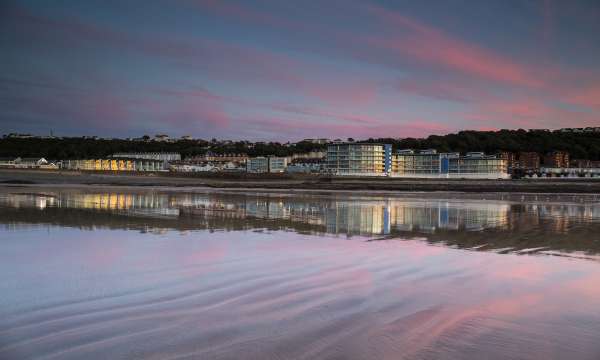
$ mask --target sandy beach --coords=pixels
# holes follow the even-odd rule
[[[261,175],[235,174],[216,174],[130,173],[87,172],[0,169],[0,184],[62,184],[95,185],[136,186],[195,187],[205,187],[229,189],[239,188],[254,189],[297,189],[334,191],[335,190],[358,191],[425,191],[492,192],[541,193],[600,193],[600,179],[581,178],[567,179],[532,179],[510,180],[415,179],[336,177],[328,177],[313,175],[298,175],[276,174]]]

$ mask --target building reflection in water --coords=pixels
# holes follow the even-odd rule
[[[195,193],[142,191],[120,192],[97,192],[66,190],[55,190],[42,193],[8,192],[0,193],[0,223],[51,223],[61,225],[71,222],[80,222],[79,226],[138,227],[186,230],[202,229],[219,230],[253,229],[260,228],[293,230],[311,233],[324,233],[388,238],[399,237],[404,238],[419,237],[464,246],[479,246],[491,241],[510,246],[523,248],[536,246],[555,247],[551,242],[561,235],[569,234],[595,248],[591,239],[600,219],[600,206],[597,202],[569,203],[557,201],[524,201],[461,199],[428,199],[384,197],[353,197],[345,195],[318,196],[314,195],[274,195],[250,193]],[[74,219],[73,210],[92,212],[97,215]],[[110,218],[104,218],[100,214],[110,214]],[[24,213],[25,209],[37,211]],[[72,212],[62,214],[61,210]]]

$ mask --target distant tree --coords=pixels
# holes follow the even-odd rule
[[[50,160],[106,157],[117,152],[154,152],[158,151],[179,152],[183,157],[203,154],[210,150],[215,153],[245,153],[251,156],[265,156],[269,155],[286,156],[296,153],[306,153],[314,150],[323,151],[327,145],[302,141],[294,144],[282,144],[277,142],[263,143],[252,143],[248,141],[238,141],[230,143],[220,142],[216,139],[207,140],[180,140],[172,142],[147,142],[120,140],[97,140],[79,137],[42,139],[38,138],[25,139],[8,137],[2,137],[0,141],[0,156],[44,157]],[[519,152],[524,151],[533,151],[544,154],[554,150],[568,151],[572,158],[587,158],[591,160],[600,160],[600,133],[570,133],[516,130],[501,130],[499,131],[462,131],[458,133],[441,136],[435,135],[420,139],[414,138],[395,139],[391,138],[369,138],[364,142],[391,143],[394,149],[425,149],[432,148],[442,152],[452,152],[483,151],[491,154],[501,151]]]

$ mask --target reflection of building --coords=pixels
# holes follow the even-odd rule
[[[499,200],[444,200],[411,198],[357,197],[341,195],[326,196],[310,195],[270,195],[231,193],[196,193],[147,191],[94,193],[84,190],[59,190],[45,189],[43,193],[0,193],[0,223],[12,226],[18,224],[55,224],[73,226],[107,226],[115,228],[162,229],[192,230],[197,229],[226,230],[249,230],[253,229],[292,230],[304,233],[324,233],[367,236],[372,240],[383,238],[423,238],[429,241],[469,248],[488,249],[562,249],[600,252],[595,236],[600,226],[600,205],[594,202],[565,204],[561,199],[553,201],[539,200],[533,195],[524,202]],[[517,234],[526,234],[528,238],[522,238]]]
[[[331,233],[340,234],[338,233],[361,235],[383,235],[389,233],[390,225],[389,209],[385,204],[379,203],[366,205],[361,203],[347,202],[338,202],[324,212],[327,228],[327,232]]]
[[[439,229],[452,230],[466,229],[467,230],[479,230],[487,228],[495,228],[507,226],[510,206],[506,204],[482,203],[454,204],[443,201],[437,202],[399,202],[390,204],[391,212],[391,228],[400,231],[407,231],[431,233]]]
[[[388,174],[391,170],[392,164],[392,157],[391,153],[393,147],[389,144],[357,143],[336,143],[328,145],[327,156],[327,170],[331,173],[337,175],[383,176]]]

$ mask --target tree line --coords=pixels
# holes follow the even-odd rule
[[[372,139],[367,140],[370,142],[391,143],[394,149],[435,149],[439,152],[459,152],[464,153],[474,151],[482,151],[488,154],[493,154],[503,151],[507,151],[516,153],[523,152],[536,152],[542,155],[552,151],[566,151],[570,153],[571,158],[580,159],[600,160],[600,133],[580,133],[554,132],[538,130],[510,130],[488,131],[473,131],[469,130],[441,136],[435,135],[420,139],[416,138],[392,139],[388,138]]]
[[[265,156],[269,155],[288,156],[297,153],[304,153],[316,150],[324,150],[327,146],[305,142],[301,142],[294,144],[283,144],[275,142],[259,143],[253,143],[246,141],[238,141],[229,143],[216,141],[196,140],[179,140],[171,142],[147,141],[133,141],[121,139],[95,139],[79,137],[59,138],[19,138],[5,137],[0,140],[0,157],[43,157],[49,160],[105,158],[113,154],[121,152],[178,152],[184,157],[204,154],[209,151],[217,154],[234,153],[242,153],[251,156]]]
[[[217,154],[232,153],[244,153],[250,156],[264,156],[268,155],[287,156],[297,153],[304,153],[315,150],[325,150],[327,145],[302,142],[291,144],[284,144],[276,142],[254,143],[247,141],[226,142],[214,140],[180,140],[172,142],[142,141],[132,141],[120,139],[94,139],[77,137],[65,138],[19,138],[5,137],[0,140],[0,157],[44,157],[50,160],[67,159],[104,158],[118,152],[179,152],[183,157],[206,154],[207,150]],[[441,152],[458,152],[481,151],[492,154],[502,151],[518,152],[531,151],[543,154],[557,150],[570,152],[571,158],[596,160],[600,160],[600,133],[571,133],[540,131],[512,130],[502,130],[498,131],[466,131],[445,135],[432,135],[426,138],[410,138],[396,139],[392,138],[366,139],[365,142],[391,143],[394,149],[435,149]]]

